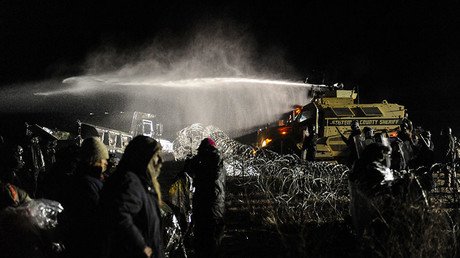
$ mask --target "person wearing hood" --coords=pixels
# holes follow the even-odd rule
[[[91,233],[96,225],[97,218],[96,217],[97,207],[99,203],[99,194],[103,186],[102,178],[102,174],[107,168],[107,161],[109,157],[108,151],[106,147],[99,138],[95,137],[85,139],[82,143],[76,173],[64,191],[65,195],[62,203],[65,209],[63,216],[63,234],[67,241],[66,244],[68,253],[70,257],[92,257],[97,254],[94,253],[96,240]]]
[[[165,257],[162,239],[162,233],[160,208],[162,201],[158,178],[162,164],[161,151],[161,145],[154,139],[146,136],[138,135],[128,144],[116,170],[107,180],[101,192],[100,207],[101,231],[100,240],[103,246],[99,257]]]
[[[195,190],[192,201],[192,221],[194,228],[194,244],[196,257],[218,257],[218,251],[224,230],[225,192],[225,186],[226,174],[223,165],[223,161],[214,141],[210,138],[206,138],[202,140],[198,149],[198,154],[193,157],[189,162],[187,171],[191,173]]]

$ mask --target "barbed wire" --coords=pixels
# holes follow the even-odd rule
[[[241,185],[250,185],[258,189],[260,193],[272,203],[266,215],[276,219],[277,223],[298,224],[310,222],[325,222],[333,220],[342,220],[344,216],[344,207],[347,207],[349,201],[347,183],[348,167],[336,163],[326,162],[304,162],[296,155],[282,155],[266,149],[257,149],[251,146],[240,143],[231,139],[217,127],[194,124],[179,132],[173,146],[175,158],[179,160],[189,157],[196,149],[203,138],[210,137],[214,140],[223,157],[228,176],[235,177],[240,180],[233,180]]]
[[[296,155],[283,155],[264,149],[257,149],[251,146],[242,144],[231,139],[217,127],[195,124],[180,131],[174,145],[176,159],[185,159],[197,148],[201,140],[205,137],[213,138],[222,154],[227,172],[231,182],[243,187],[233,188],[246,193],[233,194],[233,198],[237,198],[236,203],[243,203],[253,217],[253,221],[259,221],[278,232],[283,242],[288,246],[292,239],[296,240],[296,248],[305,248],[301,252],[308,253],[309,240],[305,236],[315,232],[310,230],[309,225],[316,224],[343,222],[349,212],[348,207],[350,203],[348,184],[348,176],[349,170],[346,166],[332,162],[304,162]],[[447,253],[450,249],[430,239],[442,238],[450,240],[454,234],[446,234],[447,230],[454,232],[457,226],[450,228],[449,223],[443,223],[444,216],[436,216],[436,211],[426,207],[426,211],[410,205],[404,205],[404,215],[409,220],[398,223],[398,228],[390,228],[389,246],[403,241],[396,237],[402,228],[415,232],[411,225],[418,225],[420,220],[427,221],[426,226],[427,230],[420,230],[423,241],[415,241],[433,243],[429,249]],[[325,232],[317,233],[312,237],[332,234],[336,232]],[[428,249],[418,248],[419,253],[424,253]],[[410,241],[400,246],[412,246]],[[395,206],[384,207],[391,211]],[[411,221],[411,217],[423,219]],[[380,205],[387,205],[383,201]],[[394,250],[402,250],[402,247]]]

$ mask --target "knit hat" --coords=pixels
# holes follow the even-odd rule
[[[109,156],[107,148],[100,139],[101,138],[95,137],[89,137],[91,138],[86,138],[82,143],[80,151],[81,159],[84,161],[93,162],[104,159],[109,159]]]
[[[198,150],[203,149],[207,149],[212,148],[210,147],[216,148],[216,144],[214,140],[212,138],[208,137],[206,138],[204,138],[201,142],[199,148],[198,146]]]

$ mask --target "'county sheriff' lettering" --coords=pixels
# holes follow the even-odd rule
[[[361,126],[384,125],[397,125],[401,124],[401,119],[356,119],[359,123]],[[337,119],[327,119],[327,125],[330,126],[349,126],[354,119],[347,119],[343,120]]]

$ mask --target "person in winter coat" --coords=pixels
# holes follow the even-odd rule
[[[361,237],[365,229],[372,221],[376,216],[372,203],[375,197],[391,194],[391,186],[394,181],[394,177],[393,172],[389,169],[391,148],[381,143],[372,143],[364,149],[361,157],[356,161],[349,176],[350,202],[350,213],[352,217],[352,221],[355,229],[358,236]]]
[[[366,147],[361,158],[356,162],[349,176],[349,180],[357,185],[360,191],[364,193],[367,197],[372,197],[381,193],[385,193],[389,190],[388,183],[394,180],[393,172],[389,168],[390,164],[391,148],[381,143],[372,143]]]
[[[107,180],[101,192],[100,207],[102,229],[100,239],[103,247],[100,257],[164,257],[164,252],[162,240],[161,213],[160,215],[161,195],[160,188],[157,178],[159,176],[162,163],[161,153],[161,145],[152,138],[140,135],[134,138],[128,145],[116,171]]]
[[[356,149],[355,138],[356,136],[361,135],[361,131],[359,121],[355,120],[354,119],[351,123],[351,132],[348,138],[339,131],[340,134],[343,141],[347,146],[348,151],[348,155],[346,164],[350,169],[353,165],[353,164],[358,157],[357,148]]]
[[[194,225],[194,246],[197,257],[217,257],[220,243],[223,236],[224,228],[225,194],[225,186],[226,174],[223,165],[223,161],[214,141],[210,138],[206,138],[202,140],[198,149],[198,154],[190,160],[188,166],[193,179],[193,183],[195,190],[192,201],[192,222]]]
[[[103,187],[102,174],[107,168],[107,161],[109,157],[108,151],[106,147],[98,137],[92,137],[84,140],[80,149],[80,160],[77,166],[76,175],[71,179],[70,183],[66,188],[66,192],[63,203],[65,209],[63,221],[64,233],[67,240],[66,244],[68,251],[70,257],[93,257],[97,255],[94,251],[97,240],[92,233],[96,225],[97,217],[96,213],[99,202],[99,193]]]

